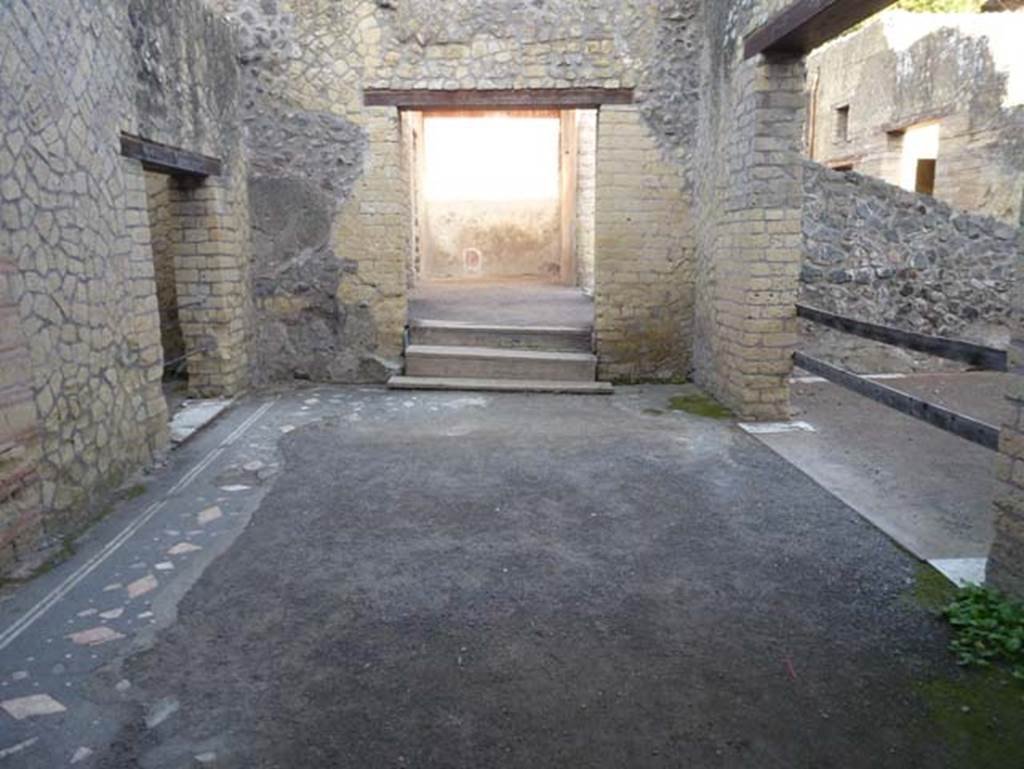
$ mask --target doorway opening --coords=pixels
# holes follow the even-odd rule
[[[171,442],[180,443],[222,413],[232,401],[222,393],[210,392],[205,380],[210,370],[207,357],[214,348],[209,321],[212,307],[224,294],[220,287],[203,280],[222,272],[214,267],[216,257],[210,255],[206,242],[219,243],[224,234],[214,228],[208,215],[210,192],[196,176],[171,173],[143,166],[140,190],[146,198],[135,205],[144,207],[155,294],[147,303],[155,312],[159,332],[161,373],[160,386],[166,403]]]
[[[596,110],[520,109],[511,110],[455,110],[403,111],[402,116],[413,214],[409,266],[409,310],[403,375],[390,378],[389,386],[403,389],[466,389],[503,391],[608,393],[611,385],[596,382],[597,358],[594,352],[594,247],[596,140]]]
[[[240,311],[244,309],[240,238],[235,193],[225,176],[222,160],[122,132],[120,142],[128,194],[126,224],[134,240],[133,294],[141,302],[135,336],[140,364],[146,368],[147,405],[152,405],[154,418],[170,415],[170,440],[181,442],[229,405],[227,397],[244,381],[245,355],[243,345],[246,326]],[[158,386],[164,397],[166,412],[159,407]]]
[[[189,375],[185,340],[182,330],[177,284],[178,280],[175,251],[175,240],[181,225],[176,220],[174,206],[174,176],[156,171],[145,170],[145,185],[159,322],[160,337],[163,359],[162,387],[169,413],[173,416],[188,398]]]
[[[561,241],[560,124],[558,113],[490,113],[474,116],[426,114],[423,121],[423,180],[424,234],[423,275],[428,279],[519,279],[561,283],[563,271]]]
[[[413,250],[410,263],[410,319],[455,321],[507,325],[548,325],[592,328],[594,277],[594,196],[596,153],[596,110],[437,110],[406,112],[414,217]]]

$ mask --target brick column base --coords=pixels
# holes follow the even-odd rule
[[[996,468],[997,478],[1005,485],[995,500],[996,516],[995,524],[996,534],[988,563],[987,583],[1020,598],[1024,598],[1024,340],[1016,340],[1011,351],[1011,359],[1015,359],[1014,374],[1007,397],[1011,410],[1002,428]]]

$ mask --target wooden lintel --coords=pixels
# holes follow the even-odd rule
[[[594,108],[610,104],[633,104],[634,97],[633,88],[563,88],[533,89],[518,89],[451,90],[419,89],[364,89],[364,105],[369,106],[385,106],[416,110],[453,109],[572,109]]]
[[[760,53],[799,55],[808,53],[824,43],[840,35],[857,24],[892,4],[895,0],[795,0],[791,4],[745,38],[744,43],[744,56],[748,59]]]
[[[220,175],[222,171],[222,163],[219,159],[153,142],[135,136],[121,134],[121,155],[138,160],[148,169],[168,174],[201,178]]]

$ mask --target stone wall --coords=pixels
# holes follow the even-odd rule
[[[251,260],[247,189],[244,183],[244,164],[240,162],[227,176],[212,178],[200,185],[179,182],[171,187],[172,230],[171,235],[182,338],[186,349],[189,393],[201,397],[219,397],[241,392],[249,382],[249,350],[252,333]]]
[[[688,371],[692,334],[693,273],[690,210],[682,193],[681,169],[667,160],[646,131],[640,112],[634,107],[603,107],[599,114],[597,150],[595,237],[596,268],[595,319],[599,379],[614,381],[639,381],[647,379],[670,379]]]
[[[810,158],[826,165],[852,165],[853,170],[899,185],[905,128],[935,120],[940,130],[934,195],[957,208],[992,216],[1014,225],[1022,222],[1024,199],[1024,66],[1018,53],[1024,36],[1024,13],[926,14],[892,11],[858,31],[822,47],[808,58],[809,97],[812,107],[808,128]],[[842,137],[837,126],[837,107],[848,106],[848,132]]]
[[[1024,379],[1024,370],[1018,365],[1016,372],[1018,379],[1007,396],[1011,409],[1009,420],[1002,426],[996,470],[998,480],[1005,484],[1005,489],[996,500],[996,535],[987,566],[987,582],[1020,598],[1024,598],[1024,392],[1020,379]]]
[[[172,179],[167,175],[151,171],[146,173],[147,204],[160,324],[161,345],[165,362],[184,358],[185,345],[181,330],[178,307],[179,303],[176,286],[174,243],[175,229],[171,195]]]
[[[697,0],[597,0],[510,4],[498,0],[391,3],[372,0],[210,0],[240,27],[251,158],[256,295],[259,333],[254,371],[267,380],[307,377],[338,381],[381,381],[400,364],[412,217],[410,192],[399,189],[402,148],[395,109],[364,107],[363,88],[497,89],[508,88],[635,87],[638,100],[637,122],[645,150],[656,147],[660,160],[629,178],[640,198],[648,187],[671,182],[688,201],[700,81],[701,3]],[[634,359],[626,362],[628,329],[623,327],[606,357],[621,372],[638,370],[649,339],[636,339]],[[650,375],[684,375],[690,342],[679,332],[674,335],[684,349],[650,368]],[[636,271],[622,300],[630,302],[645,279],[654,291],[665,274],[659,269],[645,276]],[[683,216],[671,223],[682,245],[693,240],[685,228],[692,217]],[[617,315],[637,329],[640,313]],[[677,254],[661,253],[653,261],[678,260]],[[614,290],[602,295],[615,303]]]
[[[425,230],[423,260],[423,276],[429,278],[530,278],[553,282],[561,281],[561,212],[559,199],[555,197],[547,200],[496,201],[466,200],[425,201]]]
[[[167,414],[160,387],[162,359],[144,174],[140,163],[119,157],[118,140],[122,132],[225,159],[228,169],[238,169],[237,71],[232,30],[195,0],[124,0],[100,4],[78,0],[13,0],[0,5],[0,185],[3,197],[0,254],[5,254],[4,293],[17,301],[17,334],[24,340],[18,382],[7,384],[0,405],[0,424],[6,425],[0,444],[16,443],[3,453],[19,467],[37,467],[38,487],[26,490],[14,507],[1,501],[0,560],[13,557],[12,535],[20,553],[44,537],[79,526],[105,492],[150,458],[165,440]],[[238,185],[238,174],[221,182]],[[36,426],[27,423],[29,407]]]
[[[804,170],[803,244],[804,260],[801,276],[800,302],[865,321],[890,325],[921,333],[965,339],[1004,349],[1009,341],[1016,262],[1024,247],[1024,231],[985,216],[956,211],[946,204],[855,173],[836,172],[809,161]],[[801,348],[863,371],[916,369],[930,366],[928,357],[908,355],[807,323],[802,326]]]
[[[1003,484],[996,500],[995,540],[988,560],[986,577],[988,582],[1024,600],[1024,248],[1018,252],[1017,268],[1018,278],[1015,282],[1014,315],[1011,324],[1011,343],[1008,349],[1010,369],[1013,376],[1009,377],[1007,396],[1010,408],[1007,420],[1002,427],[996,469],[997,478]]]
[[[708,3],[704,98],[697,141],[697,270],[695,315],[695,376],[698,382],[744,417],[769,419],[788,418],[788,382],[796,339],[795,303],[800,269],[802,184],[800,163],[804,78],[802,59],[756,57],[743,61],[741,39],[786,3],[739,0],[728,4]]]
[[[41,450],[34,402],[30,352],[19,322],[20,312],[15,288],[20,282],[12,253],[0,248],[0,574],[37,543],[42,528],[41,487],[39,473]],[[0,216],[9,215],[5,196]],[[0,163],[4,162],[5,155],[0,151]],[[6,188],[0,187],[0,195]]]

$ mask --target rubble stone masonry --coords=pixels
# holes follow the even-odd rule
[[[837,172],[810,161],[805,162],[803,221],[804,260],[801,272],[800,300],[806,304],[860,320],[893,326],[920,333],[964,339],[1005,349],[1010,339],[1017,260],[1024,247],[1024,231],[987,216],[956,210],[944,203],[853,172]],[[946,365],[931,356],[912,355],[809,323],[801,325],[801,349],[868,373]]]
[[[28,551],[35,545],[41,530],[41,487],[39,475],[40,445],[33,394],[29,347],[20,329],[18,304],[14,292],[18,280],[13,262],[5,251],[0,250],[0,572],[15,561],[22,552]]]
[[[167,416],[161,390],[162,355],[144,172],[139,162],[119,157],[121,132],[224,159],[229,170],[238,167],[236,42],[230,27],[195,0],[94,2],[79,0],[14,0],[0,4],[0,311],[2,317],[0,389],[0,569],[41,541],[81,526],[109,492],[165,443]]]

